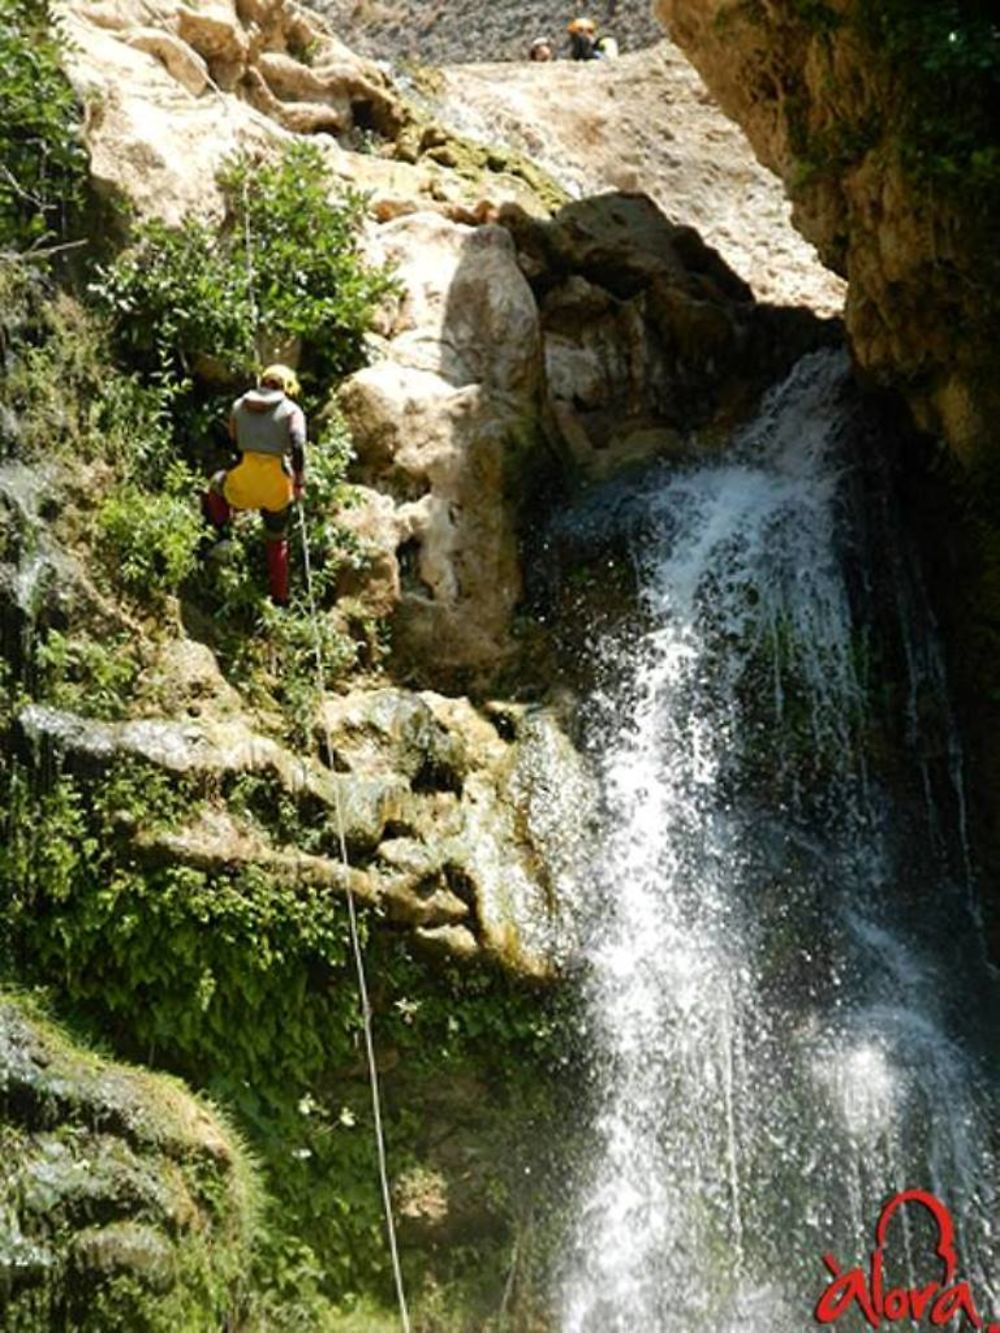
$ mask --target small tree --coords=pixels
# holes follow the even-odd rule
[[[229,161],[218,176],[228,210],[218,230],[192,218],[174,230],[155,220],[138,227],[134,245],[102,273],[92,289],[112,316],[119,343],[148,370],[186,380],[198,356],[210,356],[236,378],[257,370],[263,344],[298,339],[303,345],[306,369],[318,381],[327,381],[356,369],[363,362],[363,337],[378,302],[393,284],[387,270],[366,265],[359,244],[365,197],[350,189],[337,196],[321,151],[314,145],[296,142],[277,161],[257,162],[245,155]]]
[[[79,109],[75,96],[60,67],[61,42],[54,30],[47,0],[0,0],[0,248],[20,249],[49,235],[65,236],[73,216],[81,205],[88,160],[79,137]]]

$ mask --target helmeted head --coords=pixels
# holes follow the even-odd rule
[[[551,61],[553,53],[551,42],[546,37],[538,37],[531,44],[529,51],[529,58],[533,61]]]
[[[297,397],[300,391],[299,383],[295,372],[289,367],[279,363],[275,363],[266,367],[260,374],[258,382],[259,387],[258,392],[265,395],[269,393],[283,394],[291,398]]]
[[[593,20],[586,17],[576,17],[567,25],[567,31],[572,35],[581,35],[594,36],[597,30],[596,25]]]

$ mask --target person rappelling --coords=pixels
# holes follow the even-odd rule
[[[305,486],[306,417],[294,399],[300,391],[295,371],[282,364],[268,366],[260,375],[257,387],[245,393],[233,403],[228,425],[229,435],[241,457],[235,467],[215,473],[202,497],[202,511],[221,539],[226,537],[233,510],[259,509],[264,523],[269,592],[275,605],[286,606],[289,600],[289,552],[288,531],[293,503],[301,499]]]

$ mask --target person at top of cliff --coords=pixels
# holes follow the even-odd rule
[[[553,58],[553,49],[550,41],[544,37],[537,37],[532,43],[529,49],[529,59],[534,62],[550,62]]]
[[[242,457],[234,467],[214,474],[202,499],[203,514],[221,539],[225,537],[233,510],[258,509],[263,517],[270,599],[277,605],[289,604],[289,554],[288,531],[293,501],[299,501],[305,489],[306,420],[302,409],[293,401],[300,391],[296,375],[289,367],[278,364],[268,366],[259,377],[258,385],[234,401],[229,420],[229,436]]]
[[[595,24],[591,19],[584,17],[573,18],[567,27],[570,41],[570,58],[577,61],[593,60],[598,58],[597,44],[597,29]]]

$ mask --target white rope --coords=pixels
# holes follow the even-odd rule
[[[253,339],[253,351],[255,364],[259,366],[260,358],[259,333],[259,312],[256,299],[250,212],[248,176],[244,174],[242,193],[243,198],[247,283]]]
[[[339,782],[334,780],[334,799],[340,856],[344,871],[352,950],[357,978],[372,1104],[380,1186],[388,1242],[403,1333],[410,1333],[410,1323],[395,1231],[383,1127],[379,1084],[372,1029],[372,1015],[360,941],[356,905],[350,882],[350,871]],[[326,675],[313,583],[310,554],[303,505],[297,500],[302,545],[308,605],[314,638],[317,680],[320,697],[325,695]],[[260,361],[259,328],[260,320],[255,291],[248,183],[244,177],[243,195],[247,285],[253,331],[255,357]],[[333,747],[329,723],[324,711],[325,750],[329,769],[335,778]],[[213,81],[212,86],[222,99],[226,114],[232,114],[228,99]]]
[[[356,906],[349,879],[350,865],[347,850],[339,782],[334,771],[334,756],[329,721],[324,709],[324,728],[327,763],[334,780],[334,801],[341,861],[344,869],[352,948],[355,964],[363,1022],[364,1039],[368,1066],[381,1191],[388,1240],[403,1333],[410,1333],[410,1325],[393,1217],[382,1118],[378,1076],[372,1032],[372,1014],[359,936]],[[303,505],[298,501],[297,506],[300,524],[308,604],[314,637],[317,677],[321,698],[325,693],[326,675],[313,584],[310,556]]]

